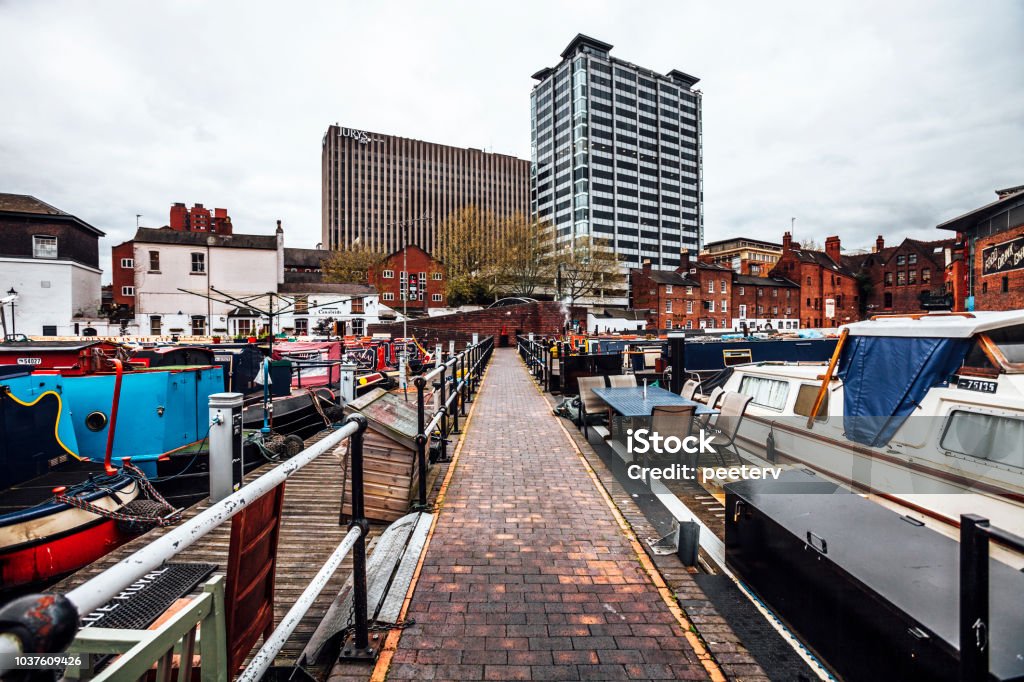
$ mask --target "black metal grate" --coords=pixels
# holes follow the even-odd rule
[[[200,583],[217,569],[217,565],[201,563],[168,564],[146,575],[103,606],[81,618],[83,627],[97,627],[123,629],[145,629],[170,607],[178,599],[192,592]]]

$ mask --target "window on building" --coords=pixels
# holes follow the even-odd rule
[[[383,292],[381,296],[381,299],[385,301],[394,301],[394,293],[392,292]]]
[[[57,336],[57,325],[42,325],[42,336]]]
[[[727,293],[728,289],[728,281],[726,280],[720,280],[720,293]]]
[[[671,299],[666,301],[665,310],[666,313],[672,313],[672,305],[673,301]]]
[[[294,303],[293,310],[295,314],[307,314],[309,310],[308,295],[296,295],[294,298]]]
[[[351,305],[351,312],[354,314],[360,314],[364,313],[364,299],[360,297],[352,298]]]
[[[806,278],[806,284],[809,285],[811,284],[811,277],[809,276],[807,277]]]
[[[987,293],[988,291],[988,283],[989,282],[985,281],[982,284],[982,293]]]
[[[249,319],[238,319],[235,321],[236,333],[239,336],[243,336],[247,337],[253,335],[253,320]]]
[[[669,284],[665,285],[665,293],[668,294],[672,294],[673,292],[673,285]]]
[[[931,279],[931,272],[930,268],[925,268],[921,270],[921,279],[922,283],[929,283]]]
[[[157,315],[153,315],[149,317],[150,331],[150,335],[158,336],[162,334],[162,321],[161,316]]]
[[[120,261],[121,268],[128,269],[134,268],[134,258],[122,258]]]
[[[149,251],[149,272],[160,272],[160,255],[159,251]]]
[[[309,319],[304,317],[298,317],[294,319],[294,334],[301,336],[309,335]]]
[[[1009,280],[1008,276],[1003,276],[1001,279],[1001,293],[1009,293]]]
[[[747,308],[746,304],[740,304],[738,307],[738,313],[739,319],[746,319],[747,315]]]
[[[191,257],[191,272],[194,274],[202,274],[206,272],[205,253],[192,252]]]
[[[431,274],[431,279],[435,281],[440,281],[444,278],[443,277],[441,272],[435,272]]]
[[[58,258],[57,237],[42,235],[33,235],[33,257],[38,258],[53,259]]]
[[[778,298],[778,289],[774,287],[772,289],[772,297]]]
[[[135,295],[135,290],[133,286],[122,286],[121,291],[121,295],[130,297]]]
[[[917,281],[917,270],[912,269],[908,271],[908,284],[914,285]]]
[[[191,321],[192,335],[197,336],[203,336],[206,332],[206,318],[203,316],[192,316]]]
[[[687,286],[686,289],[686,294],[689,295],[693,295],[693,287],[691,286]]]
[[[890,272],[885,272],[884,277],[884,286],[892,286],[893,282],[893,274],[890,270]]]
[[[693,324],[692,320],[688,320],[685,325],[685,329],[692,330],[693,328]]]
[[[885,292],[884,297],[884,308],[892,308],[893,304],[893,296],[892,292]]]
[[[715,284],[714,280],[709,280],[708,283],[708,293],[715,293]]]
[[[351,326],[352,334],[356,336],[362,336],[364,333],[364,324],[365,322],[363,318],[353,318],[351,321]]]
[[[728,304],[727,299],[722,299],[720,303],[720,310],[723,314],[724,313],[728,312]]]
[[[745,287],[741,286],[740,285],[738,292],[740,296],[746,295],[745,294]]]
[[[757,309],[757,313],[758,317],[759,317],[763,316],[764,312],[764,306],[758,304]]]
[[[667,319],[665,325],[666,330],[670,330],[673,328],[673,324],[671,319]]]
[[[756,296],[758,297],[762,297],[764,293],[763,288],[757,288],[756,291]]]
[[[913,253],[908,255],[908,264],[912,265],[917,263],[918,261],[918,255],[915,253]]]
[[[904,255],[898,255],[897,258],[896,263],[899,267],[906,264],[906,256]]]
[[[382,275],[383,279],[390,279],[394,278],[394,271],[392,270],[383,270]]]
[[[906,271],[897,271],[897,276],[896,280],[897,286],[902,286],[906,285]]]
[[[434,302],[441,302],[443,298],[442,294],[438,293],[433,293],[431,299]]]
[[[686,313],[688,314],[692,314],[693,312],[693,307],[694,303],[692,300],[688,300],[687,302],[686,300]]]

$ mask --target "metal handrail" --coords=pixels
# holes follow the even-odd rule
[[[276,657],[307,612],[334,574],[338,567],[360,538],[363,532],[362,528],[357,525],[351,528],[345,537],[280,622],[270,637],[265,640],[263,645],[251,660],[249,665],[238,678],[238,682],[254,682],[260,679],[272,664]]]

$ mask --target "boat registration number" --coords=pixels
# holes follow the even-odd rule
[[[993,381],[970,378],[959,377],[957,383],[957,388],[993,394],[997,392],[997,383]]]

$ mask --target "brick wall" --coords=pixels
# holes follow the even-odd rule
[[[414,336],[423,343],[446,342],[453,338],[458,342],[467,340],[474,331],[482,336],[508,334],[511,343],[515,343],[518,334],[534,333],[540,335],[554,335],[563,333],[565,317],[562,305],[554,302],[538,302],[414,320],[408,322],[409,334]],[[403,332],[403,323],[369,324],[368,334],[388,334],[399,338]],[[575,318],[581,318],[580,311],[576,310]]]
[[[976,310],[1008,310],[1024,308],[1024,267],[995,272],[993,266],[985,267],[985,249],[993,246],[1004,245],[1008,242],[1024,236],[1024,224],[988,237],[975,241],[973,262],[975,283],[974,282],[975,305]],[[1013,267],[1008,263],[1003,267]],[[1024,266],[1024,262],[1020,262],[1019,266]],[[986,275],[986,269],[991,273]],[[1014,248],[1015,253],[1020,249]]]
[[[112,282],[112,300],[115,305],[126,305],[133,309],[135,304],[135,295],[123,295],[123,287],[135,287],[134,242],[129,241],[112,247],[112,260],[111,264]],[[123,259],[131,259],[132,265],[123,268],[121,264]]]
[[[401,294],[401,273],[403,269],[416,276],[419,298],[407,301],[408,309],[416,311],[424,311],[428,308],[446,307],[447,303],[445,292],[446,281],[444,266],[421,248],[414,246],[408,246],[403,260],[403,250],[397,251],[368,273],[368,282],[377,288],[380,295],[380,302],[401,312],[403,305]],[[425,283],[419,281],[421,273],[426,277]],[[385,277],[389,272],[391,277]]]

